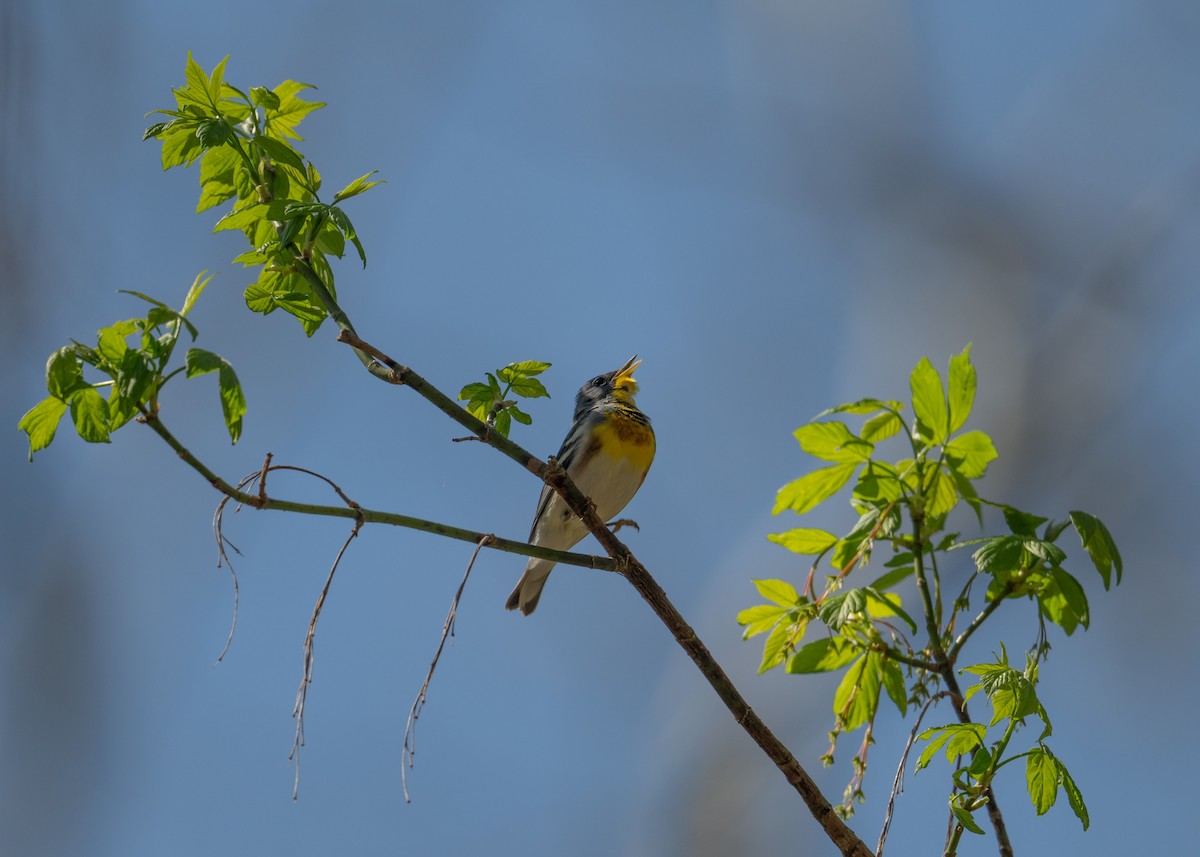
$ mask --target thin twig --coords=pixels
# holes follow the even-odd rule
[[[494,536],[484,534],[477,544],[472,554],[461,582],[453,598],[443,626],[440,640],[421,688],[411,708],[407,719],[402,754],[402,785],[406,803],[412,803],[407,781],[407,771],[413,767],[415,754],[416,725],[427,698],[427,692],[448,637],[452,637],[458,608],[468,579],[479,552]]]
[[[232,561],[225,550],[226,544],[240,556],[241,552],[222,532],[224,506],[230,497],[224,497],[218,505],[213,516],[212,527],[218,550],[218,569],[224,564],[229,570],[233,586],[233,604],[231,625],[224,645],[217,657],[217,663],[221,662],[231,646],[237,623],[240,594],[239,581]]]
[[[893,782],[886,809],[884,821],[875,852],[876,857],[883,857],[884,846],[892,820],[896,796],[903,792],[904,774],[909,754],[920,728],[923,718],[933,703],[949,695],[949,691],[941,691],[929,699],[923,707],[910,734],[901,757]]]
[[[325,583],[313,609],[304,642],[304,666],[302,680],[299,687],[293,713],[296,724],[292,750],[288,758],[294,764],[295,772],[294,779],[293,800],[297,800],[300,774],[300,750],[304,745],[304,712],[308,689],[312,681],[315,652],[314,647],[316,629],[320,614],[331,587],[332,581],[340,562],[351,542],[358,534],[363,524],[363,520],[357,520],[339,551],[331,567]]]

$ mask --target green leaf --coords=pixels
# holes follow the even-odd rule
[[[201,161],[199,176],[201,191],[196,210],[199,213],[215,206],[237,195],[237,184],[236,179],[237,171],[242,163],[236,151],[231,147],[220,147],[208,151]]]
[[[882,665],[883,671],[882,675],[883,685],[889,697],[896,706],[902,717],[906,715],[907,709],[907,689],[903,672],[900,667],[894,660],[884,659]]]
[[[518,406],[512,403],[507,409],[508,412],[514,420],[525,425],[531,425],[533,420],[531,416],[520,410]]]
[[[874,505],[888,504],[899,500],[901,493],[901,484],[898,473],[892,465],[872,460],[865,463],[853,492],[853,497],[857,504]]]
[[[834,713],[847,732],[872,719],[877,709],[882,675],[881,659],[878,653],[868,652],[855,661],[847,670],[835,694],[833,709]]]
[[[280,139],[302,139],[294,130],[307,114],[326,105],[321,102],[310,102],[298,97],[298,93],[310,88],[315,89],[312,85],[286,80],[272,90],[279,99],[278,107],[266,109],[267,124],[266,133]]]
[[[243,392],[232,366],[228,361],[216,354],[202,349],[192,348],[187,353],[185,360],[188,377],[194,377],[215,371],[219,373],[218,378],[223,415],[232,442],[236,444],[242,431],[242,423],[246,410],[246,404]]]
[[[736,618],[738,624],[744,626],[743,639],[748,639],[771,628],[788,612],[787,608],[769,604],[759,604],[739,612]]]
[[[377,185],[384,183],[383,181],[369,181],[370,177],[379,171],[372,171],[356,179],[336,194],[333,200],[335,204],[341,201],[362,193]]]
[[[926,470],[926,482],[925,491],[927,499],[926,508],[926,513],[929,518],[947,515],[957,504],[960,497],[953,480],[942,468],[931,467]]]
[[[804,674],[836,670],[851,662],[861,651],[846,638],[839,636],[815,641],[804,646],[795,652],[788,661],[786,672],[792,674]]]
[[[108,403],[98,391],[88,385],[76,390],[70,399],[70,409],[77,433],[84,440],[91,443],[110,443]]]
[[[885,411],[870,418],[863,423],[861,436],[863,440],[875,444],[893,436],[898,433],[902,426],[902,422],[898,414],[890,411]]]
[[[172,167],[189,165],[198,157],[204,153],[203,145],[195,133],[198,123],[194,121],[177,120],[166,123],[158,137],[162,142],[161,161],[164,171]]]
[[[1080,819],[1083,829],[1086,831],[1090,825],[1089,815],[1080,790],[1070,775],[1065,765],[1056,758],[1055,760],[1059,770],[1064,791],[1067,796],[1069,804],[1076,815]]]
[[[785,622],[779,622],[772,631],[764,644],[763,656],[757,673],[762,674],[783,663],[787,655],[787,646],[792,634],[792,626]]]
[[[1034,748],[1026,757],[1026,775],[1028,791],[1037,815],[1043,815],[1055,802],[1057,797],[1059,770],[1054,758],[1040,748]]]
[[[213,233],[229,230],[243,230],[256,224],[267,216],[269,205],[254,201],[236,207],[219,219],[213,228]]]
[[[1014,534],[1022,535],[1037,538],[1037,528],[1042,524],[1048,522],[1047,518],[1028,513],[1006,504],[993,504],[1002,509],[1006,523]]]
[[[535,378],[520,378],[513,381],[510,389],[512,393],[525,398],[549,397],[549,394],[543,384]]]
[[[366,259],[364,247],[358,237],[350,220],[341,208],[334,206],[329,208],[329,215],[331,219],[343,233],[346,239],[352,242],[355,247],[364,268],[366,267]]]
[[[540,374],[552,366],[552,363],[533,360],[527,360],[508,364],[504,369],[500,370],[501,373],[510,372],[513,376],[530,377]]]
[[[971,343],[961,353],[950,358],[948,381],[949,419],[949,433],[956,432],[967,420],[971,412],[976,391],[976,372],[970,360]]]
[[[185,361],[187,377],[193,377],[219,370],[223,362],[222,358],[214,353],[198,348],[190,348],[186,355]]]
[[[913,408],[918,420],[918,431],[923,439],[932,445],[943,444],[949,433],[949,415],[945,391],[939,374],[927,357],[923,357],[914,369],[910,377],[910,384]]]
[[[508,410],[504,409],[497,413],[493,424],[497,432],[503,436],[507,437],[511,428],[511,416]]]
[[[768,534],[767,538],[771,541],[781,545],[788,550],[801,555],[818,555],[824,552],[839,540],[836,536],[821,529],[797,528],[783,533],[773,534]]]
[[[849,480],[857,468],[857,463],[847,463],[817,470],[791,482],[779,489],[772,514],[776,514],[785,509],[790,509],[799,514],[805,513],[833,495]]]
[[[986,734],[986,726],[978,723],[959,723],[925,729],[916,739],[930,741],[919,757],[915,768],[919,771],[926,767],[941,748],[946,747],[946,759],[951,762],[955,757],[969,753],[984,742]]]
[[[1021,566],[1021,562],[1024,555],[1024,540],[1017,535],[990,537],[983,540],[983,545],[972,555],[978,571],[993,574],[1004,572],[1016,572]]]
[[[1057,567],[1049,570],[1050,582],[1039,595],[1039,602],[1045,615],[1069,635],[1080,625],[1087,629],[1090,619],[1086,595],[1082,587],[1074,577],[1062,569]]]
[[[862,590],[867,597],[867,605],[868,611],[873,617],[880,618],[894,615],[904,621],[912,633],[918,632],[916,622],[902,609],[900,596],[894,593],[885,593],[865,586]]]
[[[257,106],[269,109],[278,109],[280,102],[279,96],[270,90],[264,87],[251,87],[250,94],[254,102]]]
[[[965,477],[971,479],[983,477],[986,473],[988,464],[997,458],[998,454],[989,436],[980,431],[971,431],[958,436],[947,443],[945,447],[946,457],[951,467]]]
[[[282,140],[263,135],[254,138],[253,142],[272,160],[279,164],[285,164],[292,167],[302,175],[306,173],[304,162],[301,155],[289,144]]]
[[[794,607],[800,605],[803,601],[793,585],[785,581],[776,579],[762,579],[753,581],[760,595],[778,605],[785,607]]]
[[[65,400],[78,389],[87,386],[83,379],[82,365],[74,346],[68,345],[58,349],[49,356],[46,366],[46,378],[47,390],[52,396]]]
[[[190,311],[212,278],[212,276],[205,277],[205,271],[201,271],[196,277],[186,296],[182,309],[180,311],[180,316],[186,316]]]
[[[68,406],[65,401],[54,396],[49,396],[24,414],[18,424],[18,429],[27,433],[30,445],[29,458],[31,462],[34,453],[49,446],[54,439],[58,425]]]
[[[870,584],[870,588],[883,591],[904,581],[914,574],[912,554],[905,552],[889,561],[886,565],[899,561],[897,565],[890,571],[878,578]]]
[[[872,414],[880,410],[900,411],[904,407],[903,403],[896,401],[883,400],[872,398],[865,398],[856,401],[839,405],[817,414],[817,418],[837,413]]]
[[[223,414],[227,429],[230,435],[232,443],[236,444],[241,435],[243,418],[246,412],[246,403],[240,383],[229,361],[222,360],[218,377]]]
[[[1117,585],[1121,582],[1123,567],[1121,556],[1109,531],[1098,518],[1082,511],[1070,511],[1070,520],[1079,534],[1083,545],[1104,582],[1105,590],[1109,589],[1113,570],[1115,570]]]
[[[813,422],[800,427],[794,433],[802,448],[807,453],[823,460],[835,462],[860,462],[869,458],[873,449],[873,445],[854,436],[844,424],[839,422]]]
[[[972,814],[965,808],[951,800],[950,807],[952,813],[963,828],[973,833],[981,835],[985,834],[984,830],[975,822]]]

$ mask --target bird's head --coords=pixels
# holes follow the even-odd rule
[[[633,405],[633,397],[638,389],[638,383],[633,377],[633,372],[642,362],[635,354],[619,369],[597,376],[582,386],[577,394],[575,415],[577,419],[602,401],[609,399],[614,399],[628,405]]]

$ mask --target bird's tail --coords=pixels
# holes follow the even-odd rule
[[[533,613],[537,606],[543,589],[550,573],[556,563],[538,559],[531,559],[518,583],[506,602],[506,609],[511,610],[519,609],[522,614],[527,616]]]

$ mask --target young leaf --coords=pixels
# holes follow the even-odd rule
[[[894,661],[886,659],[883,662],[883,685],[889,697],[896,706],[903,718],[907,714],[907,690],[903,672],[898,664]]]
[[[952,468],[965,477],[971,479],[983,477],[990,462],[999,456],[990,437],[981,431],[971,431],[958,436],[947,443],[945,449],[947,460]]]
[[[739,612],[736,618],[738,624],[744,626],[743,639],[748,639],[771,628],[788,612],[787,608],[769,604],[761,604],[746,609]]]
[[[857,463],[847,463],[821,469],[808,474],[782,487],[778,492],[772,514],[776,514],[785,509],[790,509],[799,514],[807,512],[837,492],[850,478],[858,467]]]
[[[543,384],[535,378],[522,377],[511,382],[511,392],[519,396],[526,398],[549,397],[549,394]]]
[[[764,645],[763,656],[758,671],[760,675],[783,663],[787,655],[786,651],[788,642],[792,635],[792,628],[785,622],[779,622],[768,637]]]
[[[926,767],[940,748],[946,747],[946,758],[951,761],[957,756],[966,754],[982,744],[986,735],[986,726],[978,723],[968,723],[966,724],[952,724],[927,729],[917,736],[917,740],[926,740],[930,742],[920,755],[916,767],[918,771]]]
[[[212,276],[205,277],[205,271],[201,271],[196,277],[185,298],[183,306],[179,314],[181,316],[186,316],[190,311],[212,278]]]
[[[1057,797],[1059,770],[1055,759],[1041,748],[1035,748],[1026,757],[1026,774],[1028,791],[1037,815],[1041,815],[1048,811],[1055,802]]]
[[[48,392],[54,397],[66,400],[78,389],[86,386],[83,377],[82,365],[74,346],[68,345],[58,349],[49,356],[46,366],[46,383]]]
[[[800,605],[802,601],[796,589],[788,582],[776,579],[762,579],[753,581],[760,595],[778,605],[790,608]]]
[[[1080,819],[1083,829],[1086,831],[1090,825],[1089,815],[1080,790],[1070,775],[1065,765],[1056,757],[1055,761],[1059,771],[1064,791],[1067,796],[1069,804],[1076,815]]]
[[[77,433],[83,440],[93,443],[110,443],[108,403],[97,390],[87,385],[77,390],[70,398],[70,409]]]
[[[781,545],[788,550],[801,555],[818,555],[824,552],[834,545],[838,540],[836,536],[823,530],[806,528],[798,528],[782,533],[767,535],[769,540]]]
[[[335,204],[341,201],[362,193],[377,185],[384,183],[381,181],[369,181],[370,177],[378,171],[372,171],[355,180],[348,185],[336,194],[333,201]]]
[[[1070,519],[1081,538],[1082,544],[1103,580],[1105,589],[1109,589],[1113,571],[1115,570],[1117,585],[1121,582],[1123,567],[1121,556],[1109,531],[1098,518],[1082,511],[1070,511]]]
[[[877,710],[882,676],[881,658],[878,653],[868,652],[862,656],[849,667],[835,694],[833,706],[834,713],[846,731],[852,730],[871,719]]]
[[[910,377],[913,409],[918,419],[922,437],[930,444],[935,445],[944,443],[949,433],[949,417],[946,396],[940,375],[927,358],[923,357],[914,369]]]
[[[971,344],[968,344],[962,353],[951,357],[949,366],[948,389],[950,423],[949,428],[950,433],[956,432],[966,421],[972,409],[976,390],[976,372],[970,360]]]
[[[896,413],[889,411],[884,411],[866,420],[862,426],[861,437],[865,441],[875,444],[895,435],[902,428],[902,421]]]
[[[843,404],[828,409],[816,415],[816,419],[836,413],[872,414],[880,410],[900,411],[904,406],[902,402],[895,401],[888,401],[871,398],[865,398],[857,401]]]
[[[873,445],[854,436],[844,424],[839,422],[813,422],[800,427],[794,433],[803,450],[813,456],[827,461],[844,463],[865,461],[873,450]]]
[[[845,638],[839,637],[824,638],[805,645],[794,653],[788,662],[786,671],[791,674],[804,674],[836,670],[851,662],[862,650]]]
[[[54,396],[49,396],[24,414],[18,424],[18,429],[27,433],[30,445],[28,460],[32,461],[34,453],[49,446],[53,441],[58,425],[68,406],[65,401]]]
[[[316,89],[310,85],[290,80],[286,80],[274,88],[273,92],[279,100],[278,106],[266,109],[267,123],[266,130],[268,134],[279,139],[302,139],[294,130],[307,114],[326,105],[321,102],[309,102],[299,97],[298,93],[310,88]]]
[[[242,429],[242,423],[246,410],[246,403],[242,389],[232,366],[228,361],[222,360],[218,376],[220,394],[224,419],[232,443],[236,444],[240,437]]]
[[[525,425],[532,425],[532,417],[519,409],[518,405],[512,404],[507,409],[508,412],[514,420]]]
[[[984,830],[975,822],[971,813],[965,808],[959,805],[952,799],[950,804],[950,808],[957,821],[967,830],[973,833],[981,835],[985,834]]]
[[[503,437],[507,437],[511,428],[511,416],[508,409],[503,409],[496,416],[493,424],[496,431]]]
[[[283,140],[263,135],[255,138],[252,142],[276,163],[289,165],[301,174],[305,175],[305,165],[301,155],[288,143]]]

